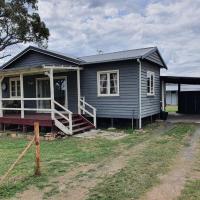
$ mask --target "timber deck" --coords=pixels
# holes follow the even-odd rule
[[[48,127],[52,127],[54,125],[54,121],[51,118],[51,114],[36,113],[34,114],[25,114],[24,119],[23,117],[22,119],[20,114],[4,114],[4,116],[2,117],[0,117],[0,124],[11,124],[22,125],[26,125],[33,126],[35,121],[39,122],[40,126]]]
[[[22,117],[21,119],[21,114],[4,114],[3,117],[0,117],[0,125],[6,124],[9,125],[15,125],[30,126],[34,126],[34,122],[39,122],[40,127],[48,127],[55,128],[55,121],[51,119],[51,114],[47,113],[36,113],[32,114],[25,114],[23,119]],[[89,130],[94,129],[95,127],[92,123],[82,116],[78,114],[73,114],[72,119],[72,124],[73,134],[82,133]],[[55,116],[56,119],[63,124],[63,125],[68,126],[69,123],[64,118]]]

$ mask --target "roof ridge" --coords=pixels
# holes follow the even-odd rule
[[[124,52],[132,51],[137,50],[152,49],[150,48],[154,49],[152,48],[158,48],[155,46],[153,46],[151,47],[138,48],[134,49],[123,50],[111,52],[99,54],[93,54],[85,56],[77,57],[80,58],[93,56],[97,56],[101,55],[110,54]]]

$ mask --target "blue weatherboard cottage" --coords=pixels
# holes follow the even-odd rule
[[[160,69],[167,67],[157,48],[153,47],[129,50],[81,57],[77,58],[40,48],[29,46],[1,67],[0,82],[0,124],[4,124],[33,125],[34,121],[39,121],[41,126],[55,127],[65,133],[70,135],[92,129],[97,127],[97,119],[103,118],[118,119],[137,119],[139,128],[142,128],[142,119],[151,116],[156,115],[160,113]]]

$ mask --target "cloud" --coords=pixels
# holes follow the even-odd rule
[[[107,52],[137,48],[149,46],[157,46],[161,53],[169,68],[168,72],[162,71],[163,74],[177,75],[195,75],[200,72],[200,55],[200,28],[199,24],[200,14],[200,0],[193,0],[189,1],[185,0],[122,0],[61,0],[57,1],[53,0],[39,0],[39,13],[49,28],[51,35],[49,41],[49,49],[60,51],[64,53],[79,56],[93,54],[97,53],[98,49]],[[17,50],[21,50],[24,46],[20,46]]]

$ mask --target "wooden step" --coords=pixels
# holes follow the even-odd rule
[[[86,122],[82,122],[80,123],[75,124],[72,126],[73,128],[84,125],[88,125],[88,123]]]
[[[86,126],[73,130],[73,133],[77,133],[87,131],[85,130],[89,130],[93,128],[93,126],[89,125],[87,126]]]
[[[78,120],[73,120],[72,123],[73,125],[77,123],[78,121],[79,123],[83,121],[82,119],[76,119]],[[62,120],[60,120],[60,122],[66,125],[70,123],[64,119]]]

